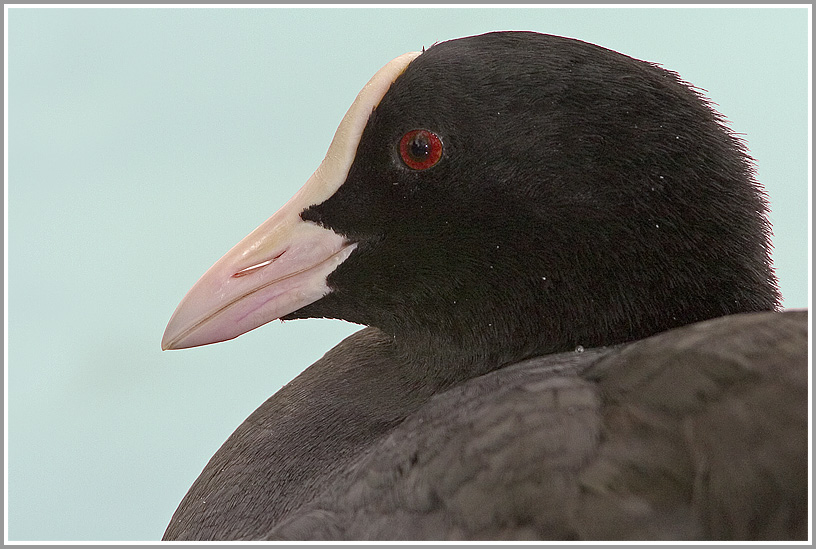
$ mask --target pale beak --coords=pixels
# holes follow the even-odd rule
[[[356,245],[347,241],[344,237],[310,222],[301,220],[299,214],[306,206],[300,192],[273,216],[235,246],[208,270],[184,297],[167,325],[162,341],[162,349],[180,349],[228,340],[294,311],[319,299],[330,291],[325,278],[352,253]]]
[[[309,180],[281,209],[228,252],[205,273],[181,301],[167,325],[162,341],[162,349],[181,349],[231,339],[316,301],[331,291],[325,279],[356,249],[356,243],[350,242],[343,236],[314,223],[302,220],[300,214],[310,206],[322,203],[332,196],[344,182],[356,154],[358,144],[371,113],[393,82],[419,53],[413,52],[396,58],[383,67],[364,87],[340,123],[324,160]]]

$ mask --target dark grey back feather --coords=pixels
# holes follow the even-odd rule
[[[807,312],[738,314],[681,328],[627,346],[535,358],[471,380],[433,398],[391,432],[366,449],[319,497],[260,535],[274,539],[807,539]]]

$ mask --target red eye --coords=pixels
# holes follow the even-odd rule
[[[443,146],[439,137],[435,134],[427,130],[418,129],[407,132],[400,140],[400,155],[405,165],[414,170],[425,170],[437,164],[441,157]]]

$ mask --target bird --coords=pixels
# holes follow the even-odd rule
[[[161,348],[178,350],[232,339],[275,319],[333,318],[364,325],[273,395],[239,426],[207,464],[172,516],[163,540],[769,540],[808,539],[808,310],[783,310],[774,268],[767,200],[746,145],[701,91],[670,70],[581,40],[525,31],[501,31],[443,41],[387,62],[363,88],[340,123],[322,164],[286,204],[215,263],[183,298],[166,327]]]

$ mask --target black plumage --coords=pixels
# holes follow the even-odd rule
[[[807,313],[777,313],[779,297],[771,265],[767,207],[745,148],[701,94],[667,70],[579,41],[531,33],[494,33],[436,44],[409,63],[369,117],[344,183],[328,199],[305,209],[299,217],[345,237],[357,249],[326,278],[330,293],[282,318],[331,317],[371,326],[346,339],[261,406],[217,452],[179,506],[165,534],[165,539],[800,539],[807,536]],[[420,172],[406,166],[396,145],[405,133],[421,127],[437,134],[445,147],[440,161]]]
[[[454,341],[467,352],[508,354],[504,359],[628,341],[691,322],[737,312],[773,309],[778,299],[768,257],[766,205],[752,178],[752,168],[743,147],[697,93],[668,71],[586,43],[530,33],[498,33],[438,44],[417,58],[396,81],[372,115],[345,183],[331,198],[301,215],[361,242],[357,252],[328,277],[336,291],[289,317],[323,316],[346,319],[399,335],[429,332],[432,340]],[[430,171],[416,172],[401,167],[392,143],[414,126],[434,129],[445,142],[446,157]]]

